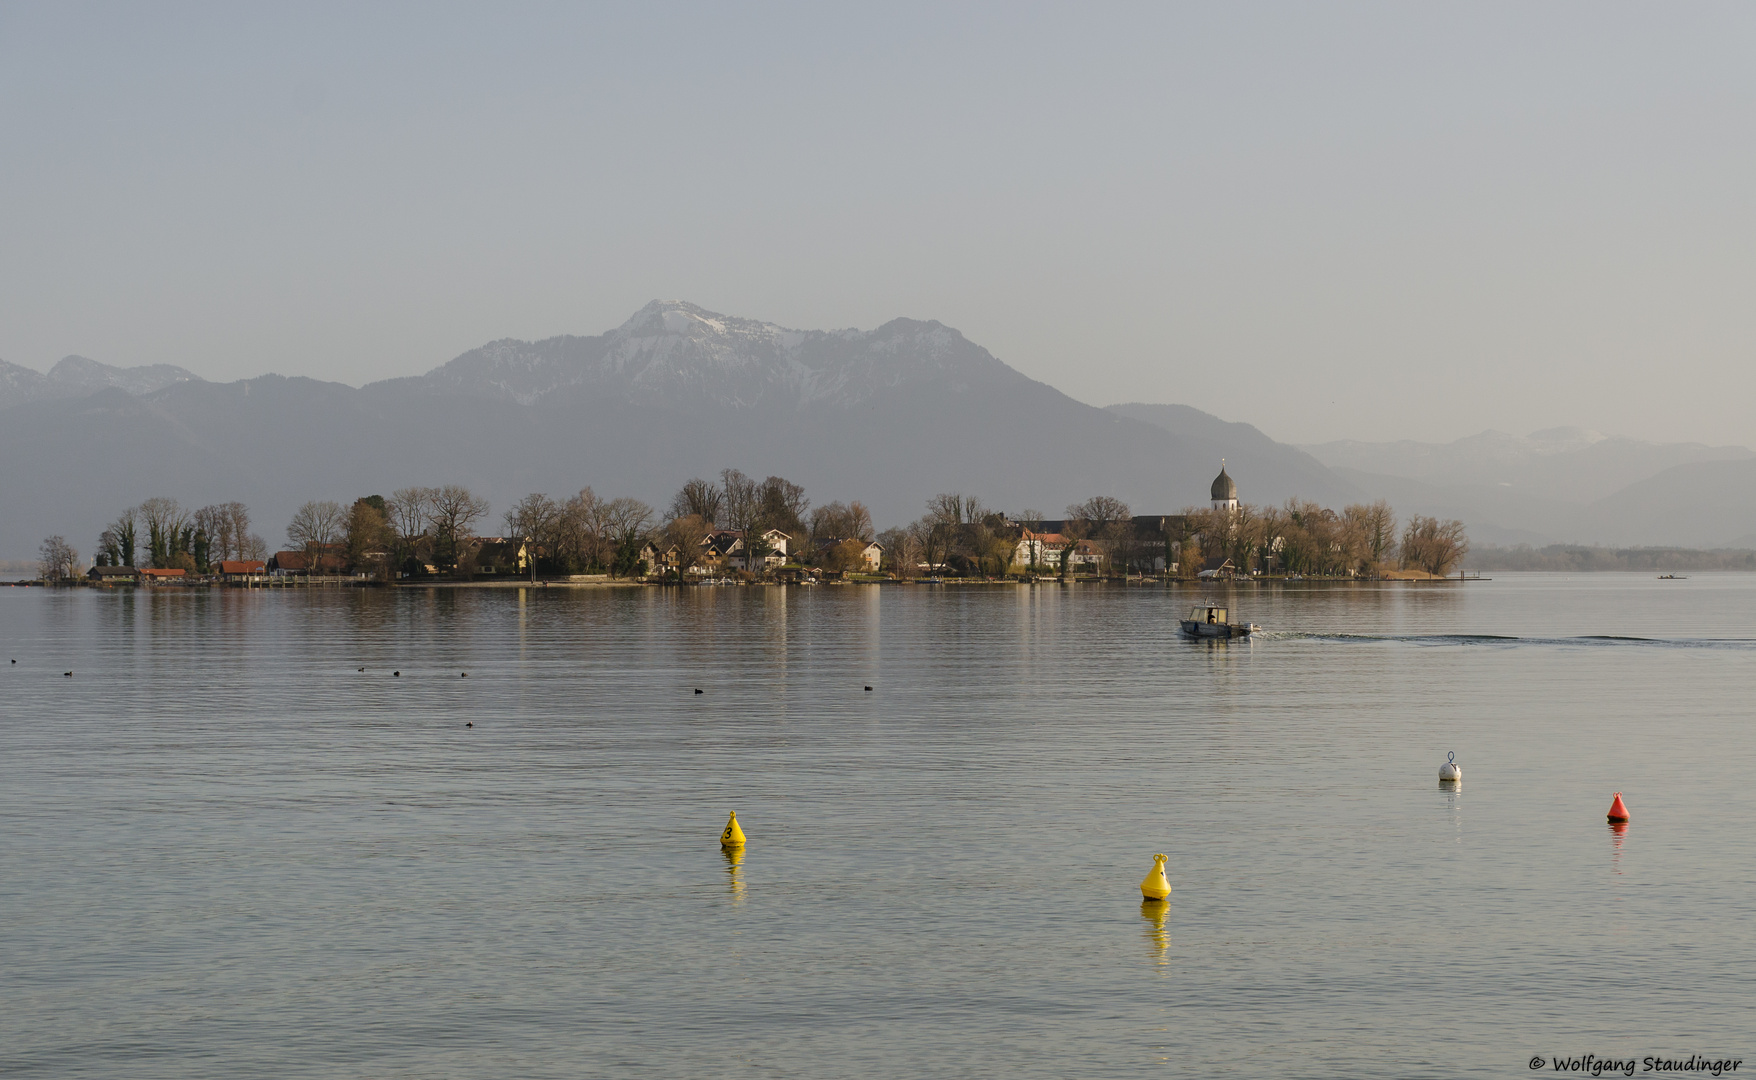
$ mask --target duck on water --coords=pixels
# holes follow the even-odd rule
[[[1224,638],[1245,637],[1260,628],[1251,623],[1232,623],[1228,621],[1228,611],[1226,607],[1208,604],[1200,604],[1193,607],[1188,618],[1180,622],[1181,631],[1186,636],[1193,638]]]

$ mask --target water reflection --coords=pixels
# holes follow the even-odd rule
[[[1629,828],[1629,822],[1612,822],[1607,824],[1611,835],[1612,855],[1610,867],[1612,875],[1619,876],[1623,873],[1620,864],[1623,843]]]
[[[1153,952],[1157,965],[1162,967],[1168,965],[1168,958],[1167,954],[1171,941],[1166,922],[1170,908],[1170,900],[1143,900],[1140,907],[1141,917],[1149,924],[1144,932]]]
[[[1451,812],[1455,834],[1454,843],[1462,844],[1462,813],[1461,780],[1440,780],[1439,784],[1447,809]]]
[[[745,899],[746,885],[742,878],[740,865],[745,853],[743,846],[732,848],[721,848],[721,853],[727,864],[726,870],[733,908],[741,907]]]

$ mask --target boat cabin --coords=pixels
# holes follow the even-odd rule
[[[1224,607],[1203,605],[1197,605],[1191,609],[1188,621],[1197,623],[1214,624],[1222,625],[1227,623],[1228,610]]]

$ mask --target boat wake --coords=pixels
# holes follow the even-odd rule
[[[1696,649],[1756,650],[1756,639],[1666,638],[1619,635],[1587,635],[1564,637],[1517,636],[1482,634],[1406,634],[1311,633],[1294,631],[1264,631],[1254,634],[1257,639],[1278,640],[1327,641],[1341,643],[1399,643],[1425,647],[1472,646],[1509,647],[1529,646],[1572,647],[1645,647]]]

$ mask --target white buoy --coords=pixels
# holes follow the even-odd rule
[[[1439,778],[1442,782],[1449,781],[1461,781],[1461,767],[1455,763],[1455,752],[1448,752],[1448,760],[1439,771]]]

